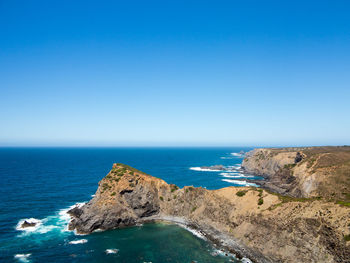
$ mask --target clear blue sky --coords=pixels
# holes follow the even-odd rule
[[[241,145],[313,145],[350,144],[350,1],[248,1],[151,1],[32,1],[0,0],[0,146],[84,145],[89,146]]]

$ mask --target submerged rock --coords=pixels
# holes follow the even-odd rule
[[[21,225],[21,228],[33,227],[37,225],[37,223],[33,222],[29,222],[25,220]]]
[[[205,166],[199,167],[202,169],[213,170],[217,170],[224,171],[228,169],[224,166],[222,165],[214,165],[212,166]]]

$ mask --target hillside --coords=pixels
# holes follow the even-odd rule
[[[350,208],[346,206],[316,198],[306,198],[302,199],[287,197],[272,193],[262,189],[252,188],[229,187],[216,190],[210,190],[188,186],[181,189],[158,178],[153,177],[126,165],[120,164],[114,164],[112,169],[105,178],[100,181],[95,197],[81,208],[77,207],[69,211],[72,217],[69,228],[85,234],[98,230],[105,230],[129,226],[159,220],[172,221],[198,230],[209,240],[241,257],[248,257],[254,262],[350,262],[350,242],[345,241],[350,237]]]
[[[273,191],[296,197],[319,197],[346,205],[350,205],[350,146],[343,146],[341,147],[315,147],[293,148],[276,148],[256,149],[248,153],[242,164],[242,168],[249,173],[258,174],[265,177],[266,181],[262,183],[263,186]]]

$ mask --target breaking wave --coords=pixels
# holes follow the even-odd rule
[[[227,178],[244,178],[242,179],[247,178],[254,178],[254,176],[250,175],[246,175],[238,173],[220,173],[221,176]]]
[[[204,240],[206,240],[206,237],[200,232],[185,225],[181,225],[182,227],[186,229],[186,230],[190,232],[195,236]]]
[[[212,169],[197,167],[191,167],[188,169],[196,171],[202,171],[215,172],[219,172],[223,170],[216,169]]]
[[[30,262],[28,258],[32,255],[29,253],[27,254],[17,254],[13,257],[16,259],[21,262]]]
[[[119,252],[119,250],[117,249],[112,248],[114,249],[106,249],[105,252],[107,254],[115,254]]]
[[[247,181],[243,180],[235,180],[227,179],[223,179],[221,180],[229,183],[237,184],[235,185],[250,186],[258,187],[260,186],[254,183],[248,183]]]
[[[43,219],[29,218],[19,220],[15,228],[19,231],[22,231],[22,234],[19,236],[25,236],[33,234],[44,234],[50,232],[54,230],[61,232],[68,232],[68,225],[71,219],[70,215],[68,213],[69,210],[75,207],[80,207],[86,203],[77,203],[65,209],[59,210],[55,215],[47,217]],[[27,227],[22,227],[22,225],[25,221],[29,223],[35,223],[35,225]]]
[[[24,231],[31,232],[36,231],[42,224],[42,220],[41,220],[34,218],[28,218],[24,219],[21,219],[16,226],[16,230],[20,231]],[[35,226],[22,227],[22,224],[25,222],[32,224],[33,224],[34,222]]]
[[[237,157],[242,157],[245,155],[242,153],[231,153],[232,156]]]
[[[69,242],[69,244],[83,244],[88,242],[88,240],[86,239],[82,239],[78,240],[74,240]]]

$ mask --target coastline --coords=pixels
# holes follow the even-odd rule
[[[337,205],[333,202],[317,198],[301,199],[282,196],[274,192],[267,191],[262,188],[246,187],[227,187],[214,190],[210,190],[200,187],[186,186],[181,189],[173,184],[168,184],[163,180],[149,175],[127,165],[121,164],[114,164],[112,170],[99,182],[99,186],[94,197],[86,205],[68,211],[74,217],[69,226],[71,230],[76,229],[78,233],[90,233],[97,229],[105,230],[125,227],[147,222],[162,220],[178,223],[197,231],[218,247],[234,253],[238,258],[247,257],[254,262],[258,263],[277,262],[300,262],[304,261],[319,262],[347,262],[349,258],[349,248],[343,238],[348,234],[349,207]],[[286,158],[289,163],[294,158]]]
[[[271,263],[272,261],[265,258],[262,254],[247,247],[232,238],[232,236],[229,236],[223,232],[216,229],[207,225],[201,225],[195,222],[189,220],[183,217],[172,216],[166,215],[155,215],[143,219],[136,222],[132,225],[126,226],[124,227],[133,227],[144,224],[161,222],[164,223],[174,224],[179,226],[190,232],[194,235],[208,242],[216,249],[222,252],[226,255],[230,254],[235,258],[239,260],[245,260],[242,262],[249,263],[249,262],[256,263]],[[68,230],[78,236],[82,236],[89,235],[86,233],[80,233],[75,229],[73,230]],[[69,220],[68,225],[75,218],[67,210],[67,215],[69,215],[71,219]],[[92,232],[99,232],[104,231],[100,229],[97,229]],[[70,207],[73,208],[80,206],[76,205]]]
[[[192,222],[182,217],[162,216],[158,215],[145,219],[144,223],[149,223],[162,222],[173,223],[185,229],[190,232],[194,235],[207,241],[217,249],[228,255],[231,254],[235,258],[239,260],[243,260],[248,263],[250,262],[257,263],[267,263],[272,262],[265,258],[262,254],[252,250],[244,246],[235,240],[231,237],[220,231],[209,226],[202,226],[194,222]]]

